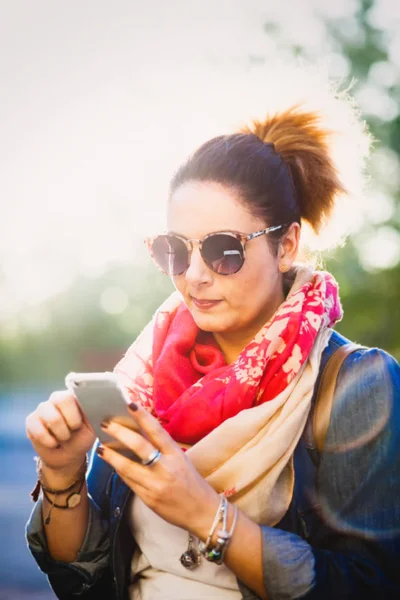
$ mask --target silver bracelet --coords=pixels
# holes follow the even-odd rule
[[[234,508],[234,515],[231,527],[229,532],[227,532],[228,503],[225,497],[222,496],[208,536],[206,542],[199,542],[196,550],[195,543],[195,538],[189,532],[189,540],[187,550],[181,555],[180,560],[181,564],[188,570],[192,570],[198,567],[200,563],[202,554],[208,560],[217,564],[222,564],[226,550],[234,531],[236,525],[238,514],[238,510],[236,506]],[[211,544],[213,536],[218,524],[222,519],[222,530],[218,530],[217,535],[217,542],[213,547]]]
[[[222,496],[215,516],[208,536],[205,543],[201,542],[199,544],[199,550],[200,554],[205,555],[209,548],[211,543],[212,538],[214,534],[219,522],[223,519],[226,512],[226,503],[227,505],[226,498]]]
[[[237,522],[238,510],[236,506],[234,508],[234,515],[232,525],[230,531],[227,530],[227,521],[228,503],[225,498],[225,509],[223,521],[223,528],[217,531],[217,541],[211,548],[210,545],[204,555],[207,560],[216,564],[221,565],[223,562],[225,553],[232,537]]]

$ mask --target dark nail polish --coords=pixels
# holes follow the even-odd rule
[[[129,404],[129,408],[133,411],[137,411],[138,409],[138,405],[136,403],[132,402]]]
[[[96,452],[99,456],[103,456],[104,452],[104,448],[102,446],[98,446],[96,450]]]
[[[103,420],[101,424],[101,428],[103,429],[107,429],[109,425],[110,421],[110,420],[111,419],[107,418]]]

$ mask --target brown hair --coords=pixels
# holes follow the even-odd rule
[[[284,112],[268,117],[264,122],[258,121],[253,121],[252,126],[244,129],[247,133],[253,133],[265,143],[272,143],[287,166],[293,181],[300,209],[301,218],[307,221],[317,233],[323,221],[329,216],[337,196],[346,192],[344,186],[341,182],[330,153],[329,141],[334,133],[325,129],[319,124],[320,118],[317,112],[303,111],[298,105]]]
[[[215,137],[200,146],[176,172],[170,184],[171,193],[182,184],[191,180],[217,182],[231,187],[238,192],[242,201],[252,213],[264,219],[267,225],[286,225],[270,238],[273,246],[293,222],[307,221],[316,233],[329,216],[338,195],[345,193],[345,187],[340,180],[330,152],[330,139],[334,133],[320,125],[320,115],[316,112],[306,110],[297,105],[286,111],[269,116],[263,121],[254,121],[237,133]]]

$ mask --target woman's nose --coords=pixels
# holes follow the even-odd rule
[[[209,269],[205,263],[202,257],[198,246],[194,246],[190,257],[190,261],[188,269],[186,271],[186,277],[187,281],[193,285],[198,285],[202,283],[207,283],[212,281],[212,275]]]

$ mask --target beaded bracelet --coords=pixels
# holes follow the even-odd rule
[[[212,547],[210,543],[205,547],[202,553],[207,560],[221,566],[223,562],[225,553],[232,537],[237,521],[238,511],[236,505],[234,508],[234,516],[230,531],[227,530],[227,521],[228,503],[225,497],[224,500],[224,505],[222,529],[217,531],[217,541]]]
[[[221,496],[220,502],[209,533],[205,542],[197,541],[197,549],[195,545],[196,538],[190,532],[187,550],[181,555],[180,560],[181,564],[188,570],[192,570],[198,567],[201,561],[201,556],[204,556],[207,560],[216,564],[222,564],[226,550],[234,531],[237,521],[238,511],[236,505],[234,508],[234,516],[231,528],[228,533],[227,528],[228,504],[225,496]],[[212,545],[212,538],[218,525],[222,520],[222,530],[217,530],[217,541],[215,545]]]
[[[224,519],[224,516],[226,512],[226,497],[221,496],[220,502],[215,516],[208,536],[205,543],[201,542],[199,544],[199,550],[200,554],[205,555],[211,545],[211,541],[219,522]]]

